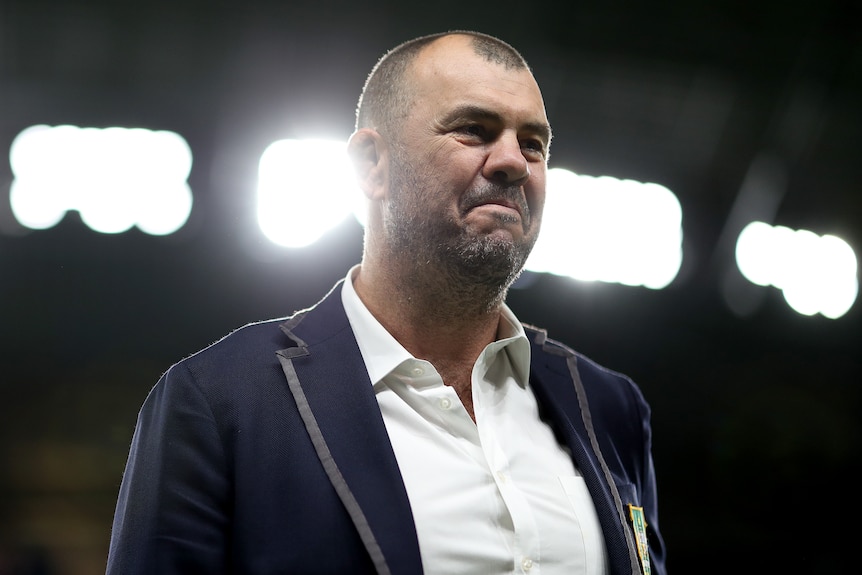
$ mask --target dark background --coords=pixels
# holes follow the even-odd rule
[[[103,571],[115,499],[138,407],[164,368],[246,322],[283,315],[314,303],[361,255],[361,228],[348,221],[305,252],[276,248],[261,236],[253,215],[257,160],[269,142],[286,137],[349,137],[356,99],[366,74],[383,51],[410,37],[450,29],[475,29],[499,36],[523,51],[540,81],[555,134],[551,167],[659,183],[674,191],[683,207],[684,263],[674,284],[660,291],[542,276],[527,277],[509,297],[516,314],[608,366],[633,376],[652,404],[662,523],[672,573],[848,573],[858,562],[858,459],[862,452],[859,302],[840,320],[799,316],[786,305],[779,290],[749,287],[735,270],[731,247],[742,225],[753,219],[840,236],[861,252],[860,155],[862,116],[862,51],[859,3],[849,1],[497,2],[269,2],[53,2],[0,0],[0,151],[29,125],[137,126],[178,131],[195,153],[190,183],[196,200],[189,224],[173,237],[150,237],[135,230],[111,237],[89,231],[72,212],[56,228],[24,231],[11,218],[7,192],[12,173],[6,156],[0,163],[0,280],[0,573],[76,575]],[[772,204],[736,202],[741,190],[755,188]]]

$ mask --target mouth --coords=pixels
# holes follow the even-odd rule
[[[518,211],[516,212],[521,213],[521,207],[515,202],[509,200],[503,199],[491,199],[478,205],[484,205],[499,206],[513,210]]]
[[[469,189],[462,198],[462,215],[466,216],[469,212],[475,212],[494,219],[503,224],[516,224],[520,223],[525,226],[529,226],[530,218],[530,211],[523,190],[518,186],[500,186],[491,184]]]
[[[472,210],[479,210],[491,212],[495,218],[504,223],[516,223],[521,220],[522,216],[521,212],[518,206],[510,202],[502,201],[491,201],[475,206]]]
[[[506,198],[493,197],[495,198],[485,198],[480,201],[474,202],[467,206],[467,212],[476,210],[483,211],[489,211],[502,221],[515,223],[525,218],[528,212],[526,208],[522,203]]]

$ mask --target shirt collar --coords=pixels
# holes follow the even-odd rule
[[[342,303],[358,344],[372,384],[376,384],[401,364],[406,361],[415,359],[375,318],[360,299],[353,286],[353,278],[360,268],[359,263],[348,271],[341,291]],[[486,347],[483,352],[487,365],[495,354],[504,349],[508,354],[517,380],[523,384],[527,383],[529,375],[530,355],[530,346],[522,325],[511,310],[503,304],[497,339]]]
[[[360,266],[358,264],[349,270],[342,287],[342,303],[358,344],[372,384],[376,384],[402,363],[414,357],[378,322],[360,299],[353,286],[353,277],[358,273]]]

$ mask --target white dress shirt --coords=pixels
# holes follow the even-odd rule
[[[504,307],[497,340],[486,347],[471,371],[475,424],[452,387],[446,386],[431,363],[411,356],[374,318],[353,289],[352,280],[358,266],[348,273],[342,292],[342,300],[372,382],[407,491],[417,531],[425,575],[486,574],[518,573],[533,575],[605,575],[607,571],[604,541],[592,500],[566,449],[559,444],[550,428],[539,419],[537,403],[529,385],[530,346],[522,327],[510,310]]]

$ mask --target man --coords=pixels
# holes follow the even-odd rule
[[[551,133],[539,88],[521,55],[502,41],[471,31],[424,37],[399,46],[379,61],[364,88],[349,149],[360,186],[370,201],[363,259],[320,303],[289,318],[246,326],[170,369],[151,392],[141,411],[119,497],[108,561],[108,573],[425,573],[664,574],[664,546],[658,529],[648,406],[631,380],[601,368],[535,329],[522,327],[504,303],[507,290],[521,270],[540,229]]]

